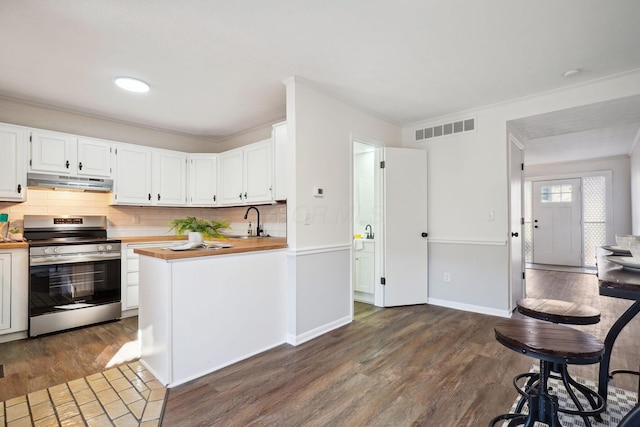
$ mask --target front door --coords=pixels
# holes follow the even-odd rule
[[[582,243],[583,239],[581,221],[581,178],[543,181],[533,181],[533,263],[571,266],[582,266]]]
[[[383,214],[384,218],[383,237],[383,268],[382,275],[385,281],[383,288],[384,307],[393,306],[423,304],[427,302],[427,167],[426,151],[417,149],[383,148],[384,166],[382,170],[383,180]]]

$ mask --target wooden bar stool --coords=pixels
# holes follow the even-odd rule
[[[558,413],[565,413],[582,416],[586,426],[592,426],[587,417],[596,415],[604,411],[604,399],[594,391],[585,388],[593,400],[597,402],[597,407],[591,411],[585,411],[580,407],[576,410],[559,406],[558,397],[550,393],[548,382],[553,366],[565,373],[569,364],[581,365],[599,363],[604,353],[604,344],[591,335],[573,328],[532,319],[509,319],[497,322],[494,328],[497,341],[510,349],[540,360],[540,373],[526,373],[517,375],[513,381],[516,391],[528,401],[529,414],[523,414],[519,412],[500,415],[491,420],[490,427],[503,420],[510,420],[509,427],[520,425],[533,427],[535,422],[541,422],[553,427],[560,426]],[[518,381],[532,377],[537,376],[535,381],[527,381],[525,387],[519,387]],[[570,388],[565,381],[565,387]]]
[[[558,324],[577,325],[589,325],[598,323],[602,314],[597,310],[589,306],[581,304],[559,300],[530,298],[521,299],[516,302],[518,312],[529,317]],[[557,366],[551,364],[550,371],[560,375],[559,377],[551,375],[554,378],[562,379],[567,388],[567,392],[577,408],[584,411],[577,397],[571,387],[573,387],[586,397],[593,410],[597,409],[597,403],[592,397],[587,387],[577,382],[569,375],[566,365]],[[516,408],[516,412],[520,412],[527,400],[523,397],[518,404]],[[530,377],[529,382],[532,383],[537,380],[536,375]],[[596,421],[603,421],[598,412],[595,416]]]
[[[583,325],[589,325],[598,323],[602,314],[597,310],[589,306],[565,301],[557,300],[529,298],[521,299],[516,302],[518,312],[529,317],[558,324]]]

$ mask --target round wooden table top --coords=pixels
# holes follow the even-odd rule
[[[597,310],[589,306],[566,301],[545,299],[525,298],[517,301],[517,308],[520,313],[529,317],[559,324],[586,325],[595,324],[600,321],[601,313]]]
[[[511,349],[536,358],[554,363],[577,364],[592,364],[600,361],[604,352],[604,344],[592,335],[573,328],[533,319],[505,319],[497,322],[494,327],[496,338],[500,343]]]

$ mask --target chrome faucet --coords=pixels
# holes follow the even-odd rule
[[[372,228],[370,224],[367,224],[365,228],[366,235],[366,239],[372,239],[374,238],[374,234],[372,230]],[[367,230],[368,228],[368,232]]]
[[[260,223],[260,213],[258,209],[254,206],[250,206],[247,210],[244,216],[245,221],[248,217],[248,214],[251,209],[253,209],[256,211],[257,215],[256,234],[256,236],[260,236],[262,232],[261,226]]]

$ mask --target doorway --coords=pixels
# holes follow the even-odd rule
[[[582,217],[581,182],[579,178],[544,181],[534,181],[533,186],[533,260],[534,264],[542,264],[572,266],[582,266],[582,245],[583,239],[581,219]]]
[[[379,227],[376,207],[379,203],[377,195],[378,189],[376,179],[377,147],[361,141],[353,141],[353,272],[353,301],[369,304],[374,304],[376,300],[376,239]]]

